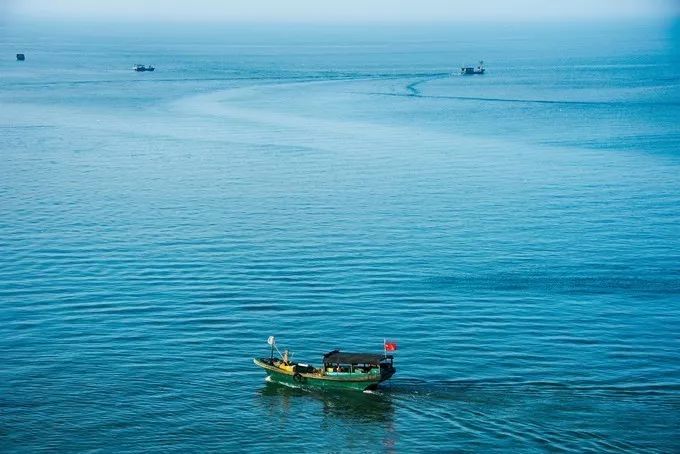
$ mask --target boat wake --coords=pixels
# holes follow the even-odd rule
[[[518,381],[501,379],[497,380],[427,380],[403,378],[397,378],[392,380],[380,390],[382,394],[394,396],[429,397],[433,398],[444,397],[451,399],[458,397],[463,400],[478,398],[483,400],[486,396],[495,400],[508,400],[523,399],[529,396],[553,396],[560,395],[567,399],[571,396],[581,398],[607,398],[626,399],[643,401],[650,400],[659,401],[665,405],[680,405],[680,400],[678,396],[679,387],[672,384],[662,385],[600,383],[595,382],[585,383],[566,383],[551,381]]]
[[[437,79],[445,78],[451,76],[447,73],[437,73],[410,83],[406,87],[407,92],[409,93],[404,96],[421,96],[421,92],[417,87],[421,85]]]
[[[648,102],[640,101],[589,101],[567,100],[531,99],[508,98],[465,96],[431,95],[424,95],[415,87],[428,81],[420,81],[406,86],[407,93],[371,92],[364,93],[369,95],[399,97],[414,97],[426,99],[456,100],[467,101],[479,101],[490,102],[513,103],[544,104],[586,106],[628,106],[632,105],[643,106],[656,106],[660,104],[670,106],[679,106],[680,102],[672,101],[661,102],[659,101]]]

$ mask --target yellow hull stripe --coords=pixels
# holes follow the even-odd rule
[[[358,382],[374,382],[379,380],[379,376],[374,378],[367,377],[353,378],[355,377],[349,378],[328,376],[315,373],[299,373],[303,377],[321,380],[336,381],[349,382],[347,381]],[[253,361],[256,365],[264,369],[281,374],[286,375],[293,376],[292,365],[290,371],[282,368],[272,366],[258,360],[254,357]]]

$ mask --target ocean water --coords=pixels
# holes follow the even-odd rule
[[[0,32],[0,452],[286,452],[424,452],[549,451],[676,452],[680,450],[680,37],[677,20],[641,23],[408,27],[191,27],[6,24]],[[327,350],[381,351],[384,337],[398,341],[395,378],[375,393],[334,394],[267,384],[251,357],[267,355],[269,334],[298,359],[317,364]],[[457,76],[458,67],[485,59],[487,75]],[[131,72],[133,63],[155,64],[154,73]],[[26,52],[26,62],[13,61],[16,52]]]

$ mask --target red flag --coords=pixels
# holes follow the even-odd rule
[[[390,341],[385,341],[384,345],[384,349],[387,351],[393,351],[397,350],[397,346],[396,342]]]

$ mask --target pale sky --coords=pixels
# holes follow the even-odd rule
[[[35,0],[0,0],[0,14],[10,19],[121,21],[234,22],[288,22],[333,23],[463,21],[513,21],[625,19],[651,17],[668,18],[680,15],[680,0],[318,0]]]

